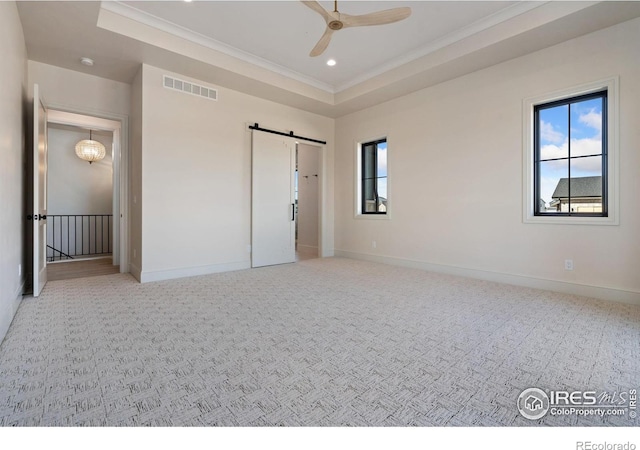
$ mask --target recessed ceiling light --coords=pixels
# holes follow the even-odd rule
[[[192,2],[192,0],[184,0],[184,2]]]
[[[329,66],[334,66],[336,65],[336,61],[333,59],[329,59],[326,64]]]
[[[85,65],[86,66],[93,66],[95,61],[90,58],[86,57],[82,57],[80,60],[81,64]]]

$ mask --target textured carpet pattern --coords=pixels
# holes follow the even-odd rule
[[[25,298],[0,349],[0,425],[115,426],[277,426],[420,426],[639,425],[638,420],[625,417],[546,416],[534,422],[523,418],[516,409],[516,399],[523,389],[534,386],[546,389],[595,389],[619,392],[638,387],[640,368],[640,307],[345,259],[313,259],[295,264],[140,285],[127,274],[50,282],[39,299]]]

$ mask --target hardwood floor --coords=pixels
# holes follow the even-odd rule
[[[318,257],[317,253],[311,253],[296,251],[295,255],[296,257],[296,262],[312,259],[318,258]]]
[[[102,259],[83,260],[67,262],[51,263],[47,265],[47,275],[48,281],[63,280],[67,279],[91,277],[95,276],[119,273],[119,266],[112,264],[112,258],[100,258]]]

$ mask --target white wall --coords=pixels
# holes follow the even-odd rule
[[[0,89],[0,204],[2,208],[0,215],[0,343],[4,337],[21,299],[24,280],[24,269],[25,261],[23,248],[25,221],[25,200],[23,188],[25,181],[26,160],[25,145],[26,87],[27,67],[26,50],[22,27],[15,2],[0,2],[0,85],[4,88]]]
[[[336,254],[345,255],[591,295],[625,301],[640,302],[640,249],[638,233],[640,229],[640,175],[640,139],[638,124],[640,112],[640,20],[636,19],[415,93],[338,119],[336,124],[335,190],[344,194],[336,197]],[[523,171],[522,102],[524,98],[614,76],[620,75],[620,226],[608,226],[524,224],[522,220],[522,175]],[[388,220],[354,219],[355,144],[360,140],[385,135],[389,138],[389,205],[391,214]],[[574,259],[575,271],[564,271],[564,259]]]
[[[317,254],[318,246],[318,216],[319,206],[318,199],[321,162],[320,160],[321,150],[319,147],[300,143],[298,146],[298,206],[297,225],[298,229],[297,242],[297,247],[298,251],[312,254]]]
[[[58,107],[64,110],[69,109],[78,109],[82,111],[93,112],[98,116],[102,113],[112,114],[129,115],[131,85],[94,76],[34,61],[28,61],[28,72],[30,92],[34,83],[39,85],[42,98],[48,106]]]
[[[334,120],[233,91],[220,88],[217,102],[163,88],[162,74],[189,79],[145,64],[142,73],[142,160],[141,173],[132,173],[132,178],[142,177],[142,280],[145,281],[250,267],[250,257],[247,247],[250,243],[251,133],[246,124],[257,122],[263,127],[293,131],[297,134],[331,141],[334,134]],[[329,166],[323,181],[326,212],[333,210],[332,174],[333,160],[333,147],[330,141],[322,154]],[[332,250],[332,216],[328,213],[325,228],[328,237],[324,242],[329,254]]]
[[[108,132],[92,132],[92,138],[106,146],[107,151],[105,158],[91,164],[78,158],[75,153],[75,146],[80,140],[89,138],[88,131],[73,127],[50,124],[48,130],[48,213],[56,215],[77,214],[112,214],[113,204],[112,133]]]

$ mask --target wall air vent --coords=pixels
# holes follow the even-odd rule
[[[174,90],[211,100],[217,101],[218,97],[217,90],[212,88],[164,75],[163,78],[163,85],[165,88]]]

